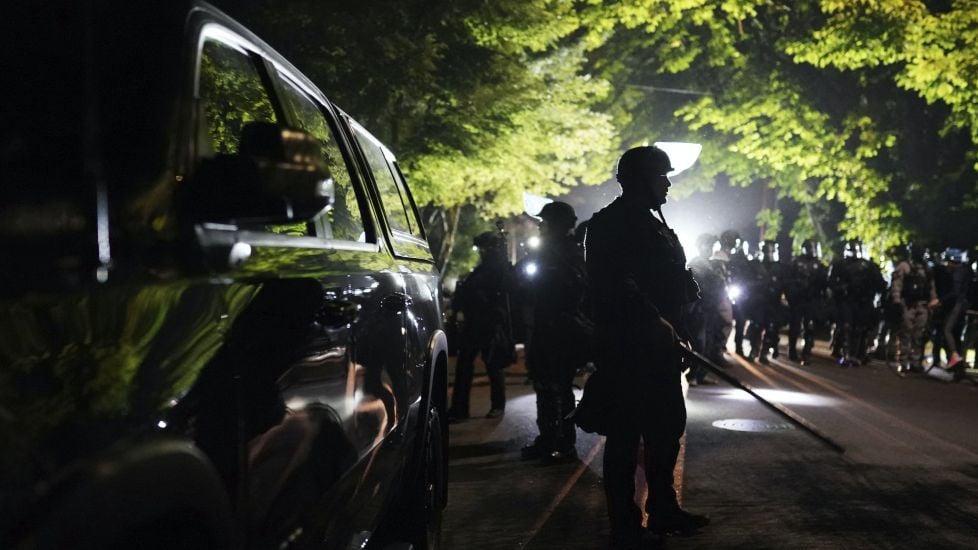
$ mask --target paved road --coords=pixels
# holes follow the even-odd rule
[[[970,382],[947,384],[923,375],[900,379],[880,362],[849,370],[835,366],[818,347],[816,361],[804,367],[782,360],[763,367],[734,358],[728,372],[804,418],[846,450],[840,454],[756,402],[745,393],[722,384],[690,388],[687,397],[689,421],[678,477],[684,506],[710,515],[714,522],[698,536],[666,540],[666,548],[978,548],[978,387]],[[493,420],[477,418],[451,427],[450,487],[444,541],[448,549],[603,549],[608,537],[600,473],[603,438],[579,433],[577,462],[548,466],[519,461],[519,448],[534,435],[534,397],[517,366],[508,378],[510,399],[505,418]],[[475,387],[473,414],[488,408],[486,386]]]

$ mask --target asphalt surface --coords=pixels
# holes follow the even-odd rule
[[[819,357],[806,367],[778,359],[770,365],[750,364],[732,356],[727,372],[788,409],[846,450],[841,454],[744,393],[723,383],[690,388],[687,395],[688,425],[677,473],[677,485],[684,508],[710,515],[712,523],[696,536],[667,538],[663,548],[978,548],[978,386],[968,381],[949,384],[921,374],[901,379],[882,362],[854,369],[841,369],[818,348]],[[447,549],[606,549],[608,531],[601,477],[602,437],[578,432],[578,460],[552,465],[520,461],[519,449],[535,435],[535,397],[519,364],[509,370],[507,415],[500,419],[480,418],[488,408],[488,387],[478,383],[473,390],[473,419],[451,426],[449,506],[446,510],[443,541]]]

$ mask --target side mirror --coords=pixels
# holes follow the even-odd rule
[[[334,181],[322,156],[319,144],[313,137],[303,131],[286,128],[267,122],[250,122],[242,129],[239,153],[232,155],[219,155],[202,163],[195,178],[189,185],[196,187],[189,193],[193,199],[189,207],[195,211],[195,218],[202,221],[260,224],[282,224],[309,220],[328,209],[335,200]]]

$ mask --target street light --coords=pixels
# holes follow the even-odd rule
[[[667,176],[675,176],[689,168],[695,163],[702,150],[702,145],[697,143],[679,142],[655,142],[654,145],[666,152],[674,168]]]
[[[523,191],[523,196],[524,210],[526,214],[536,219],[539,219],[538,214],[546,204],[553,202],[553,199],[549,199],[545,197],[527,192]]]

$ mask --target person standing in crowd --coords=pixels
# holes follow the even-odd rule
[[[903,305],[895,303],[892,299],[892,288],[896,267],[908,256],[909,244],[906,245],[895,245],[888,248],[886,254],[889,261],[887,265],[889,271],[884,271],[884,276],[888,275],[887,281],[888,287],[887,294],[882,301],[880,308],[880,321],[877,327],[876,346],[873,352],[873,357],[886,362],[888,366],[892,366],[896,357],[898,342],[898,331],[902,323]],[[899,368],[899,363],[896,363],[898,373],[902,372]]]
[[[852,346],[855,362],[850,358],[850,364],[856,365],[865,364],[870,361],[871,346],[877,333],[880,320],[880,306],[888,288],[880,266],[866,257],[861,242],[857,241],[858,261],[853,265],[854,271],[852,275],[852,295],[854,303],[853,334],[856,338]]]
[[[947,368],[961,370],[964,366],[962,352],[962,336],[964,329],[964,317],[968,307],[969,288],[973,274],[968,264],[965,252],[958,248],[947,248],[943,254],[943,269],[947,283],[938,292],[941,314],[939,323],[935,323],[934,331],[939,331],[943,339],[943,347],[947,354]],[[939,348],[935,345],[933,365],[940,366]]]
[[[519,263],[517,271],[521,281],[521,288],[532,305],[532,332],[527,351],[527,367],[536,394],[538,435],[533,443],[524,447],[521,454],[524,459],[542,458],[547,462],[558,462],[575,458],[576,426],[567,417],[574,408],[573,379],[577,370],[587,358],[587,350],[581,348],[589,342],[590,322],[581,311],[587,278],[583,254],[572,232],[576,221],[574,209],[567,203],[556,201],[545,205],[539,214],[541,245],[538,253]]]
[[[752,262],[754,275],[752,284],[749,288],[749,297],[747,301],[747,315],[749,322],[747,329],[747,336],[751,347],[747,360],[756,360],[767,365],[769,352],[773,358],[778,358],[779,329],[781,325],[781,314],[784,276],[782,266],[779,260],[778,245],[774,240],[766,240],[761,243],[758,259]]]
[[[463,280],[459,281],[452,302],[452,309],[459,318],[460,338],[451,406],[448,412],[449,422],[470,418],[470,396],[475,359],[480,354],[489,378],[491,407],[486,418],[498,418],[504,414],[506,402],[504,368],[515,362],[515,345],[513,339],[510,297],[515,288],[515,275],[506,255],[505,239],[497,232],[488,231],[478,235],[473,242],[480,255],[479,265]]]
[[[686,413],[681,381],[683,366],[678,347],[682,329],[681,309],[698,298],[694,279],[685,268],[686,258],[680,242],[660,214],[671,184],[666,174],[673,169],[667,154],[655,146],[643,146],[628,150],[619,158],[616,175],[623,193],[591,218],[586,238],[586,260],[596,333],[596,367],[616,390],[618,412],[607,434],[603,466],[604,480],[611,530],[611,548],[647,548],[658,541],[657,535],[672,533],[692,534],[709,522],[707,517],[687,512],[679,506],[673,484],[675,467],[686,422]],[[644,445],[644,457],[648,494],[645,507],[649,515],[647,531],[642,529],[642,514],[635,502],[635,472],[640,440]],[[659,219],[650,210],[659,212]]]
[[[816,321],[826,288],[826,267],[821,261],[818,243],[810,238],[802,242],[800,253],[792,259],[785,282],[785,292],[789,309],[789,325],[788,344],[789,360],[806,364],[809,360],[814,346]],[[804,340],[800,356],[797,347],[799,336]]]
[[[838,361],[841,366],[858,366],[867,361],[867,353],[870,333],[876,321],[876,303],[878,296],[886,291],[886,283],[878,266],[863,257],[862,244],[859,240],[848,240],[845,245],[842,258],[833,263],[828,272],[828,283],[836,308],[836,325],[833,337],[833,355],[838,357]]]
[[[926,264],[914,257],[912,243],[906,246],[893,249],[895,265],[891,280],[888,309],[892,311],[891,317],[896,321],[894,358],[899,373],[922,371],[921,361],[930,313],[938,302],[932,275]]]
[[[732,327],[732,308],[726,292],[726,278],[724,270],[725,263],[712,258],[714,246],[718,240],[716,236],[711,234],[702,234],[697,239],[697,247],[698,255],[690,261],[689,266],[699,287],[701,299],[689,306],[687,326],[692,334],[692,344],[694,349],[719,365],[725,364],[723,352]],[[711,383],[711,379],[706,377],[707,369],[701,365],[693,365],[687,377],[689,384],[694,385]]]
[[[747,298],[746,288],[750,279],[751,267],[748,259],[742,248],[743,244],[738,232],[731,229],[721,233],[720,237],[721,249],[716,255],[717,260],[724,262],[727,283],[728,293],[732,306],[734,322],[733,330],[735,351],[738,355],[745,356],[743,348],[743,341],[745,336],[746,320],[743,303]]]

